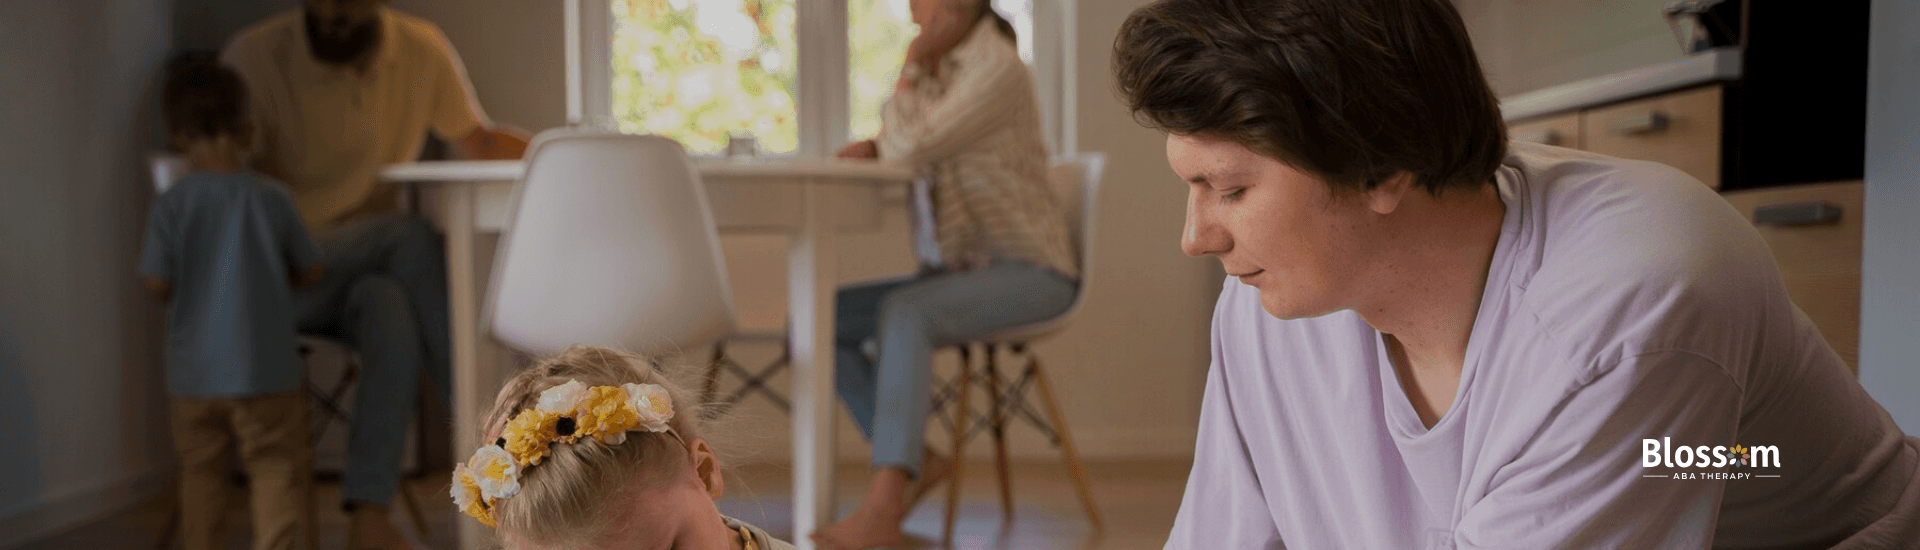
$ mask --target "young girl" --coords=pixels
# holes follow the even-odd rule
[[[794,548],[755,527],[721,515],[713,502],[723,494],[721,464],[699,431],[697,406],[646,358],[605,348],[576,346],[515,376],[501,391],[487,421],[490,442],[456,467],[451,491],[456,507],[496,530],[505,548],[513,550],[573,549],[616,550],[785,550]]]

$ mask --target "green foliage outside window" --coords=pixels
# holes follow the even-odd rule
[[[755,135],[763,153],[786,154],[798,150],[796,75],[798,58],[795,40],[796,0],[610,0],[615,22],[612,49],[613,116],[620,131],[661,134],[678,140],[693,154],[721,153],[731,133]],[[879,128],[879,106],[891,93],[905,46],[912,36],[905,0],[847,0],[849,13],[850,89],[850,133],[861,138],[873,135]]]
[[[692,154],[722,152],[731,133],[750,133],[758,138],[761,150],[772,153],[790,153],[797,149],[798,136],[795,97],[796,60],[793,28],[794,0],[611,0],[615,18],[612,51],[613,115],[620,130],[637,133],[657,133],[679,140]]]

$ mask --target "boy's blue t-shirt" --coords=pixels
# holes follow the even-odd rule
[[[312,267],[320,257],[284,187],[266,175],[244,172],[189,174],[156,199],[151,208],[139,269],[142,275],[162,277],[171,282],[167,329],[167,363],[170,389],[175,395],[197,397],[239,397],[299,390],[300,371],[290,273]]]

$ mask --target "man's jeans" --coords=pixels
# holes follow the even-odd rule
[[[449,322],[446,267],[441,240],[423,220],[399,213],[351,222],[315,236],[326,268],[322,282],[296,292],[300,332],[319,334],[343,340],[355,348],[361,362],[349,432],[347,467],[342,478],[345,502],[386,505],[397,491],[406,427],[417,411],[423,367],[442,398],[441,404],[450,403]]]

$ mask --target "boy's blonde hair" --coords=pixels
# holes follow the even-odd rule
[[[571,444],[556,443],[551,446],[551,456],[522,473],[519,493],[498,503],[494,516],[499,534],[512,534],[517,541],[548,547],[565,548],[596,539],[608,526],[602,510],[625,487],[637,479],[653,485],[674,480],[677,473],[688,467],[689,450],[681,444],[700,437],[700,404],[664,374],[656,361],[631,353],[606,348],[576,345],[519,373],[504,385],[484,425],[488,428],[486,437],[495,438],[503,426],[522,410],[536,405],[541,392],[574,379],[587,386],[619,386],[627,383],[660,385],[670,394],[675,414],[668,423],[675,434],[631,431],[624,443],[609,445],[589,436]]]

